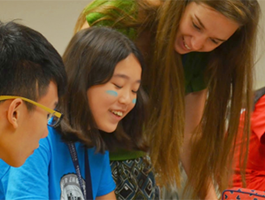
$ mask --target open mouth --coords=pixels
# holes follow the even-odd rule
[[[183,43],[185,47],[189,50],[191,49],[185,42],[183,37]]]
[[[111,112],[115,115],[119,117],[121,117],[125,114],[124,113],[120,111],[110,110],[110,112]]]

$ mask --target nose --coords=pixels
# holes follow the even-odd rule
[[[192,47],[193,50],[197,51],[203,49],[204,45],[206,41],[206,38],[204,36],[200,35],[201,36],[196,36],[192,37],[191,43]]]
[[[120,94],[119,101],[122,105],[123,104],[127,105],[133,101],[132,93],[131,90],[125,90]]]

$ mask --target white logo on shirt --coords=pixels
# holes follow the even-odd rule
[[[81,190],[80,187],[78,180],[78,178],[76,174],[67,174],[62,177],[60,183],[61,191],[61,195],[60,200],[84,200],[84,198]],[[85,184],[85,182],[82,178],[83,184]]]

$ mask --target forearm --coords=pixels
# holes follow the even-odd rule
[[[207,94],[207,90],[203,90],[203,91],[196,92],[188,94],[185,98],[185,124],[184,139],[182,149],[180,156],[181,161],[184,169],[189,178],[190,170],[190,166],[193,164],[190,158],[191,158],[192,149],[191,147],[192,145],[191,140],[195,130],[199,125],[203,114],[206,98]],[[214,181],[210,180],[207,194],[205,198],[206,199],[213,200],[217,199],[213,182]],[[200,194],[197,195],[200,196]],[[192,184],[192,179],[191,182]]]
[[[191,134],[185,134],[183,146],[182,153],[181,151],[180,157],[182,164],[183,167],[188,177],[190,170],[190,165],[192,164],[190,159],[191,153],[190,142]],[[214,185],[213,180],[209,180],[209,185],[206,197],[205,196],[205,200],[216,200],[218,199],[216,193]],[[198,196],[200,196],[199,193]]]
[[[185,98],[185,124],[184,137],[182,149],[180,156],[183,166],[188,175],[188,172],[189,174],[191,151],[191,141],[192,135],[193,133],[200,123],[202,117],[206,99],[207,91],[206,89],[201,91],[188,94]]]
[[[207,194],[205,198],[205,200],[217,200],[218,199],[214,185],[213,181],[211,179],[209,185],[209,186]]]

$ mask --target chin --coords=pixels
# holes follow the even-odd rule
[[[186,53],[184,51],[183,53],[183,49],[182,51],[180,47],[176,45],[174,49],[175,51],[176,52],[181,55],[184,54]]]
[[[112,133],[117,129],[110,129],[112,130],[109,129],[107,130],[101,130],[107,133]]]
[[[105,127],[100,129],[100,130],[105,132],[108,133],[113,133],[117,128],[117,126],[113,127]]]
[[[7,164],[13,167],[20,167],[25,163],[26,159],[21,160],[20,158],[19,161],[17,157],[16,159],[7,161],[5,161]]]

